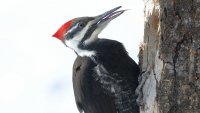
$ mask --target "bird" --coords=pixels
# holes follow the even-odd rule
[[[139,107],[136,102],[137,96],[135,92],[138,85],[138,78],[140,71],[138,64],[129,56],[124,46],[121,42],[114,40],[103,38],[99,38],[98,36],[107,25],[113,20],[117,17],[122,14],[128,10],[118,10],[123,6],[118,6],[101,14],[97,16],[89,16],[73,18],[62,25],[52,36],[58,39],[67,47],[73,50],[77,56],[73,66],[73,86],[75,99],[77,107],[80,113],[139,113]]]

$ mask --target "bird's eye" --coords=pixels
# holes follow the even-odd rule
[[[85,23],[84,22],[80,22],[78,25],[79,28],[83,28],[85,25]]]

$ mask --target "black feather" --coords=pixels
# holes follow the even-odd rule
[[[138,76],[140,72],[137,64],[130,58],[123,45],[119,42],[113,40],[103,39],[97,39],[96,41],[87,46],[80,46],[80,48],[90,50],[94,50],[97,54],[91,58],[89,57],[82,57],[78,56],[74,64],[73,69],[73,83],[76,102],[80,112],[83,111],[86,113],[139,113],[139,108],[136,103],[136,99],[135,90],[138,85]]]

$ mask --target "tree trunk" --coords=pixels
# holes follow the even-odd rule
[[[141,113],[200,113],[200,0],[144,0],[145,4],[145,22],[144,41],[140,48],[139,61],[140,66],[143,73],[141,75],[139,80],[141,85],[138,88],[137,93],[139,93],[138,103],[140,104]]]

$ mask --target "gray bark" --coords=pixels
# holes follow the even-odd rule
[[[139,95],[138,102],[140,105],[141,113],[200,113],[200,0],[144,0],[145,4],[145,22],[144,41],[140,47],[139,62],[142,72],[139,81],[140,81],[140,85],[137,90],[137,92]]]

